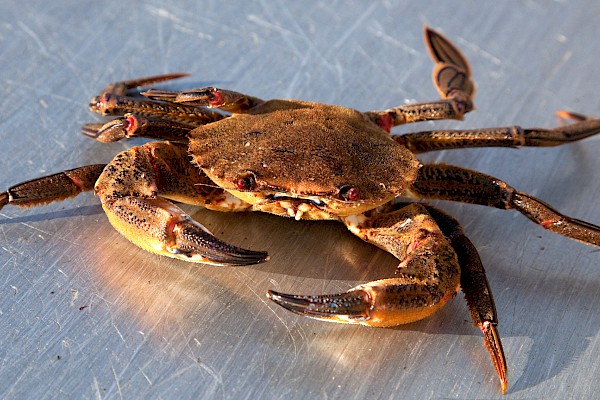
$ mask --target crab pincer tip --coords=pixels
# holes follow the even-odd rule
[[[306,314],[310,305],[310,301],[304,296],[299,296],[286,294],[277,292],[272,290],[267,290],[267,298],[271,300],[280,306],[290,311],[300,314]]]
[[[508,383],[507,379],[505,378],[503,379],[501,379],[501,386],[502,394],[504,395],[506,392],[507,387]]]
[[[261,251],[254,251],[231,246],[230,251],[221,253],[214,253],[206,257],[207,258],[223,265],[234,266],[248,266],[267,262],[270,258],[267,252]]]
[[[296,295],[280,293],[275,291],[269,290],[267,293],[267,297],[282,307],[297,314],[308,316],[314,318],[341,321],[346,321],[358,318],[365,317],[366,313],[370,306],[368,294],[361,290],[351,290],[343,293],[322,295]]]

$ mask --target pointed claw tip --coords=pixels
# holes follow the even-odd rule
[[[298,314],[311,315],[314,313],[309,308],[311,304],[310,300],[307,299],[306,296],[300,296],[287,294],[274,291],[268,290],[267,294],[267,298],[274,302],[280,306],[292,312]]]
[[[503,395],[506,394],[506,393],[508,382],[506,378],[502,379],[501,380],[501,390]]]
[[[556,116],[560,119],[565,120],[569,120],[577,122],[584,121],[588,119],[588,117],[584,115],[577,113],[569,111],[564,110],[560,110],[556,112]]]
[[[81,133],[88,137],[95,139],[98,137],[98,131],[100,127],[99,124],[93,124],[89,123],[91,124],[85,124],[81,129]]]
[[[274,291],[269,289],[266,294],[267,298],[270,300],[275,301],[274,298],[278,296],[278,293]]]
[[[224,260],[224,265],[235,266],[247,266],[251,265],[260,264],[269,261],[270,257],[267,252],[261,251],[253,251],[247,250],[245,251],[241,251],[236,254],[232,254]]]

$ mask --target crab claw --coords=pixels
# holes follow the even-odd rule
[[[424,318],[435,312],[451,298],[453,294],[443,295],[430,286],[415,284],[407,284],[406,278],[389,278],[370,282],[354,287],[343,293],[322,295],[292,295],[268,290],[267,297],[279,305],[295,313],[318,319],[335,322],[384,327],[393,326],[413,322]]]
[[[267,293],[267,297],[282,307],[297,314],[303,315],[319,319],[324,319],[336,322],[356,323],[360,323],[368,318],[367,312],[370,306],[370,295],[364,290],[356,289],[343,293],[331,295],[294,295],[281,293],[270,290]]]
[[[177,258],[182,258],[191,261],[223,266],[244,266],[258,264],[267,261],[269,258],[267,252],[250,250],[238,247],[222,241],[214,236],[200,224],[190,219],[186,219],[176,223],[173,228],[171,244],[165,246],[167,251]]]

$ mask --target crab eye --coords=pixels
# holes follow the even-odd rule
[[[339,196],[342,200],[349,201],[354,201],[358,199],[359,193],[358,189],[349,185],[345,185],[339,188]]]
[[[256,183],[256,177],[254,173],[250,171],[248,171],[238,176],[238,177],[235,182],[236,185],[239,190],[250,191],[256,188],[257,184]]]

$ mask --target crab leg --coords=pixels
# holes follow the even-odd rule
[[[369,282],[355,287],[343,293],[327,295],[292,295],[269,291],[268,297],[281,306],[296,313],[323,320],[373,326],[391,326],[412,322],[426,317],[435,312],[456,294],[459,288],[460,270],[455,252],[438,227],[433,219],[421,205],[413,204],[394,212],[384,213],[373,212],[356,216],[346,217],[344,221],[350,230],[364,240],[380,247],[397,257],[401,262],[397,269],[395,277]]]
[[[141,94],[153,100],[160,100],[174,103],[213,108],[217,108],[232,113],[243,113],[265,102],[261,99],[243,94],[238,92],[212,87],[205,87],[207,88],[195,89],[180,92],[151,89]]]
[[[438,199],[485,205],[502,209],[515,209],[534,222],[551,231],[584,243],[600,246],[600,227],[587,222],[566,216],[555,210],[549,205],[530,195],[517,191],[506,183],[483,173],[449,165],[430,165],[421,166],[417,178],[406,195],[424,199]]]
[[[390,326],[412,322],[429,316],[455,295],[460,284],[465,294],[474,324],[480,328],[484,335],[484,343],[490,354],[504,392],[507,385],[507,367],[501,341],[497,329],[497,317],[493,299],[478,253],[455,220],[435,208],[420,203],[390,205],[360,216],[345,217],[345,222],[350,230],[364,240],[389,252],[401,260],[394,278],[382,279],[357,286],[343,293],[327,295],[293,295],[269,291],[268,297],[281,306],[295,313],[328,321],[376,326]]]
[[[501,382],[503,395],[507,387],[507,365],[501,340],[497,330],[498,318],[492,293],[479,255],[474,245],[464,234],[458,222],[453,218],[433,207],[425,205],[428,212],[434,219],[456,252],[461,269],[461,288],[465,295],[474,325],[478,327],[484,335],[484,343],[490,355],[498,376]]]
[[[524,129],[519,126],[466,130],[441,130],[416,132],[392,137],[414,153],[447,149],[496,146],[507,147],[534,146],[555,146],[576,141],[600,133],[600,120],[565,111],[560,111],[556,114],[561,118],[576,121],[571,124],[551,129],[542,129],[538,128]]]
[[[268,253],[243,249],[226,243],[213,236],[209,231],[165,198],[234,211],[248,209],[250,206],[238,200],[233,203],[221,189],[215,189],[211,181],[197,168],[187,160],[187,145],[167,143],[152,143],[132,148],[121,153],[107,166],[94,187],[111,224],[122,234],[135,244],[146,250],[159,254],[188,261],[218,265],[249,265],[263,262],[268,259]]]
[[[109,115],[122,115],[126,113],[135,113],[141,115],[166,119],[191,124],[198,126],[217,121],[225,117],[223,115],[204,108],[150,100],[132,96],[130,91],[134,88],[181,77],[187,76],[187,74],[168,74],[148,77],[112,83],[105,88],[99,95],[91,99],[89,105],[89,110],[106,116]]]
[[[16,205],[22,207],[27,207],[47,204],[54,201],[58,201],[75,196],[82,192],[92,190],[97,179],[105,167],[104,163],[76,168],[47,176],[27,181],[13,186],[3,193],[0,193],[0,209],[6,205]]]
[[[187,142],[189,132],[196,127],[191,125],[174,121],[164,120],[157,120],[140,115],[127,113],[123,117],[117,118],[104,124],[96,124],[90,123],[83,126],[82,131],[85,135],[104,143],[117,141],[125,138],[142,137],[181,142]]]
[[[446,38],[437,32],[425,27],[425,41],[430,54],[435,63],[433,71],[433,82],[441,97],[439,101],[402,105],[382,111],[370,111],[365,113],[371,120],[389,132],[393,126],[420,121],[446,119],[462,119],[464,114],[474,109],[473,100],[475,92],[474,84],[471,78],[471,69],[464,55]]]

